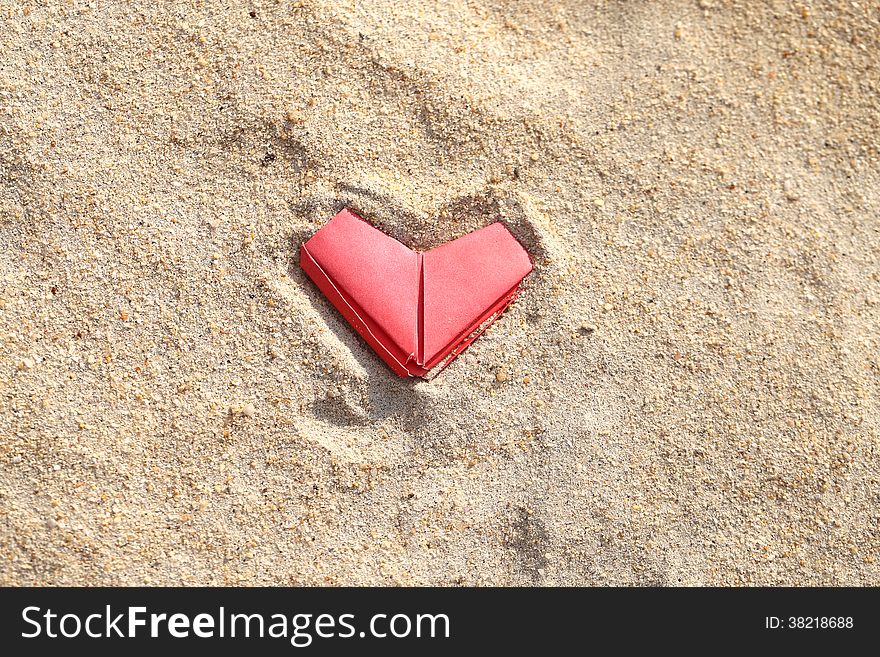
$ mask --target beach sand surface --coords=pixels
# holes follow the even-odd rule
[[[880,165],[880,6],[877,2],[687,1],[668,2],[490,1],[33,2],[1,1],[0,15],[0,584],[7,585],[845,585],[880,584]],[[365,344],[301,271],[298,246],[345,205],[413,249],[429,249],[500,219],[536,263],[515,304],[433,381],[398,379]]]

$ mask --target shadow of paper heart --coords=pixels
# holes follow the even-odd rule
[[[316,397],[306,404],[312,413],[337,426],[350,427],[379,423],[388,418],[395,418],[405,430],[415,430],[425,425],[430,414],[426,412],[418,394],[412,394],[421,379],[401,379],[380,359],[306,275],[299,265],[298,255],[294,255],[289,266],[289,274],[307,298],[310,306],[315,314],[314,320],[323,327],[354,362],[350,365],[339,364],[335,382],[344,381],[348,389],[346,393],[334,396]],[[292,254],[299,254],[300,231],[296,231],[290,238]]]

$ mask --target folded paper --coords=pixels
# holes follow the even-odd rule
[[[345,208],[300,247],[301,266],[322,292],[384,361],[400,376],[424,376],[437,366],[444,367],[470,344],[516,298],[520,282],[532,270],[532,262],[525,250],[501,223],[493,224],[423,253],[414,251],[372,226]]]

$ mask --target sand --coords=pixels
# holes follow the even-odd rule
[[[880,5],[876,2],[392,2],[163,3],[75,1],[0,6],[0,584],[545,585],[877,585],[880,581],[880,402]],[[399,380],[361,340],[298,267],[298,245],[345,205],[413,248],[427,249],[501,219],[532,254],[536,265],[516,303],[434,381]]]

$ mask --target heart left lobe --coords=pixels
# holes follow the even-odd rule
[[[322,291],[378,354],[399,376],[422,375],[423,368],[413,366],[417,357],[420,271],[420,255],[373,227],[346,209],[338,214],[301,247],[301,265]]]

